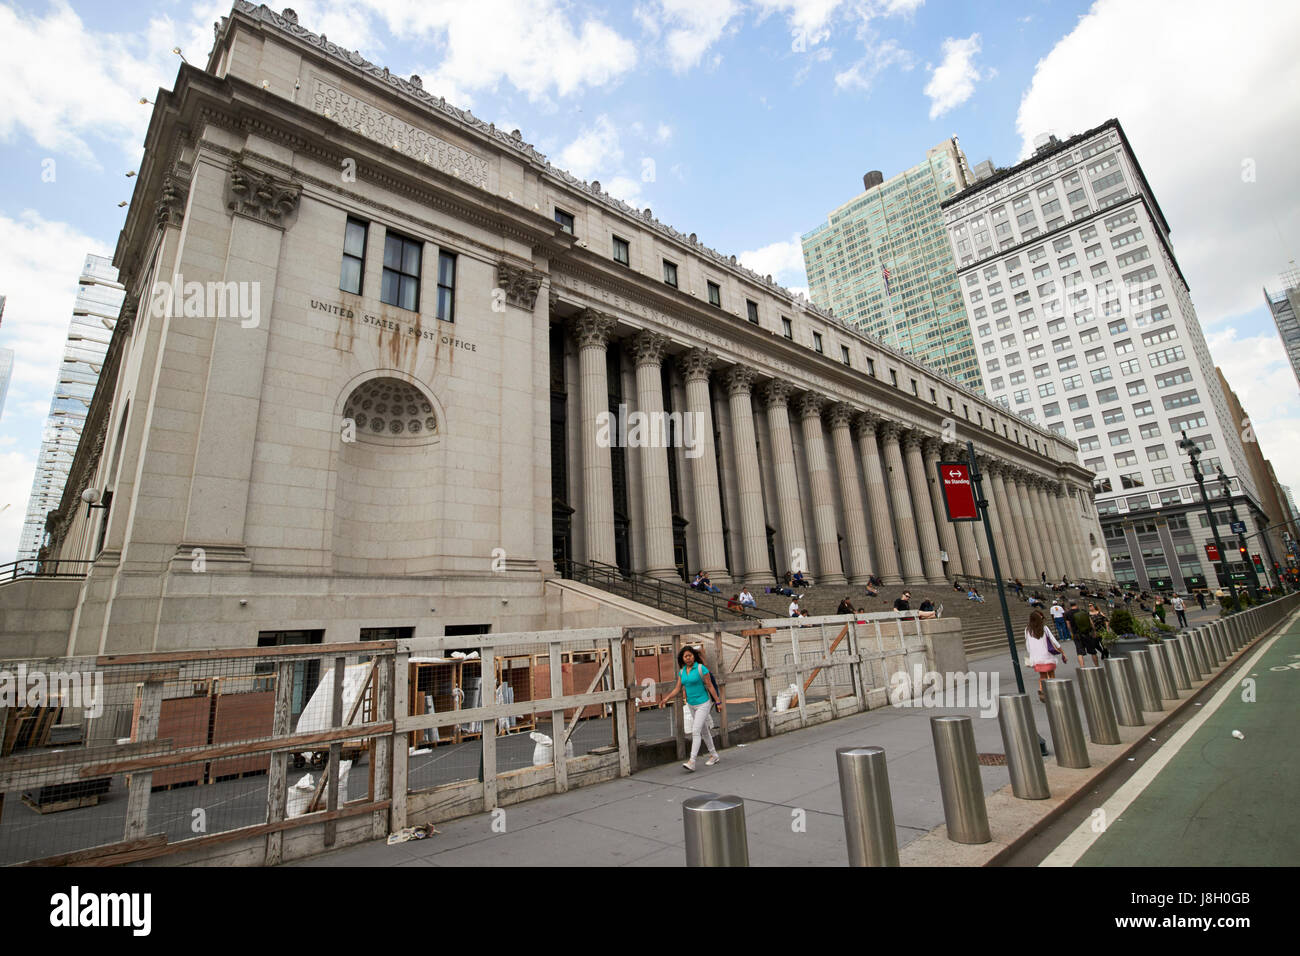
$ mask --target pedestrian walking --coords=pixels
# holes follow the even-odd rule
[[[1206,600],[1205,593],[1203,590],[1196,593],[1198,604],[1201,610],[1206,610]]]
[[[1099,665],[1098,655],[1102,650],[1091,614],[1079,608],[1076,601],[1071,601],[1069,617],[1069,621],[1076,649],[1076,659],[1079,666],[1083,666],[1084,654],[1091,655],[1094,667]]]
[[[1064,662],[1068,662],[1061,647],[1046,626],[1044,617],[1041,611],[1036,610],[1031,612],[1025,632],[1026,647],[1031,665],[1038,674],[1038,697],[1045,702],[1045,693],[1043,689],[1043,680],[1055,678],[1056,663],[1055,655],[1059,654]]]
[[[1066,611],[1059,600],[1055,600],[1051,606],[1050,611],[1058,638],[1062,643],[1070,638],[1070,633],[1067,626],[1066,617]]]
[[[710,717],[712,706],[717,700],[708,668],[704,665],[702,651],[689,647],[682,647],[677,658],[679,673],[677,684],[661,701],[666,706],[679,691],[684,691],[686,704],[690,709],[692,744],[690,759],[682,765],[687,770],[693,772],[696,768],[696,759],[703,738],[710,755],[705,765],[711,766],[719,762],[720,758],[714,745],[710,728]]]
[[[1181,596],[1175,595],[1172,601],[1172,606],[1176,613],[1179,627],[1183,629],[1188,627],[1185,611],[1185,606]]]

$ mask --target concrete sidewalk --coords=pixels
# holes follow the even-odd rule
[[[438,836],[391,846],[378,842],[351,847],[293,863],[299,866],[680,866],[685,864],[681,802],[707,792],[744,798],[752,866],[842,866],[847,864],[841,803],[834,755],[837,747],[872,745],[886,749],[897,836],[904,863],[979,865],[1098,774],[1152,728],[1122,728],[1123,745],[1090,748],[1094,766],[1089,770],[1064,771],[1047,758],[1052,800],[1016,801],[1008,793],[989,803],[991,819],[1000,807],[1005,823],[994,826],[994,844],[965,848],[944,838],[944,819],[929,718],[943,714],[971,715],[979,753],[1004,753],[997,717],[981,717],[978,708],[886,707],[725,750],[719,765],[688,772],[677,762],[641,771],[634,776],[510,806],[494,814],[482,814],[437,824]],[[997,676],[996,694],[1017,690],[1009,653],[1005,650],[969,662],[971,671]],[[1036,697],[1036,674],[1023,670],[1039,733],[1050,742],[1045,709]],[[1009,785],[1008,771],[1003,765],[980,768],[986,796]],[[1072,678],[1077,665],[1072,644],[1065,647],[1070,662],[1057,669],[1058,677]],[[1217,613],[1188,611],[1192,624],[1217,617]]]
[[[963,713],[973,717],[978,751],[1004,752],[996,717],[981,718],[977,708],[884,708],[722,751],[722,763],[689,773],[677,762],[641,771],[634,776],[506,807],[503,815],[483,814],[437,824],[438,836],[391,846],[378,842],[342,849],[293,864],[312,866],[484,866],[501,865],[684,866],[681,801],[703,793],[735,794],[745,800],[751,865],[846,865],[845,840],[834,754],[837,746],[874,745],[886,748],[899,845],[905,846],[944,822],[929,721],[933,715]],[[1015,683],[1007,653],[972,662],[971,670],[998,674],[999,692],[1014,692]],[[1005,766],[981,769],[986,794],[1010,783]],[[1046,735],[1046,715],[1033,692],[1032,673],[1025,677],[1041,730]]]

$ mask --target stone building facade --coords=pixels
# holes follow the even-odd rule
[[[943,520],[935,465],[973,441],[989,472],[995,531],[1008,575],[1087,576],[1101,539],[1087,473],[1069,443],[852,329],[697,241],[552,166],[520,136],[500,130],[300,26],[295,15],[239,2],[220,24],[206,70],[185,66],[155,107],[137,187],[115,255],[127,293],[60,509],[49,516],[46,557],[93,562],[67,603],[66,651],[85,653],[573,626],[579,620],[557,580],[576,561],[671,578],[705,568],[716,582],[766,583],[800,561],[817,581],[931,582],[990,571],[982,535]],[[664,423],[667,441],[634,440],[634,411]],[[63,652],[55,625],[24,649]],[[112,491],[112,511],[87,508],[81,493]],[[91,554],[85,525],[107,520],[102,548]],[[24,619],[5,617],[10,651]]]

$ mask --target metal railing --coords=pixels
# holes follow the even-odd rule
[[[27,577],[38,577],[67,579],[84,577],[93,563],[89,560],[41,559],[22,559],[0,565],[0,584]]]
[[[557,563],[557,570],[564,578],[592,585],[619,595],[629,597],[692,620],[755,620],[786,616],[779,610],[754,606],[743,606],[737,610],[728,606],[728,599],[721,594],[697,590],[682,582],[661,579],[639,572],[626,572],[614,566],[599,562],[584,563],[567,559]]]

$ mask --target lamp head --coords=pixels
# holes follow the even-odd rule
[[[98,503],[101,497],[101,493],[98,489],[92,488],[86,488],[80,495],[82,501],[89,505],[93,505]]]

